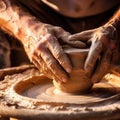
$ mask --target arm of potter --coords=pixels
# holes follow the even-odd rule
[[[37,21],[35,17],[32,16],[28,13],[21,9],[21,6],[18,5],[18,3],[16,3],[11,0],[0,0],[0,25],[1,29],[2,29],[6,32],[14,36],[19,40],[24,43],[25,41],[25,39],[24,38],[29,35],[32,34],[29,29],[32,24],[37,24],[36,23]],[[39,21],[39,25],[41,26],[44,24],[40,22]],[[31,22],[32,20],[32,23]]]
[[[71,66],[70,61],[66,54],[64,52],[58,41],[58,38],[60,38],[66,42],[68,40],[68,36],[71,34],[61,28],[46,24],[39,21],[33,16],[26,12],[22,8],[17,2],[18,1],[10,0],[0,0],[0,27],[5,31],[15,37],[22,43],[29,58],[35,65],[40,71],[50,78],[53,79],[64,81],[68,79],[67,73],[65,72],[70,72],[71,70]],[[64,71],[63,69],[64,67]]]

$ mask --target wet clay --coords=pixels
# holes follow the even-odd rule
[[[89,92],[90,93],[80,94],[75,94],[67,93],[60,91],[54,87],[51,80],[41,74],[40,73],[37,69],[31,68],[23,72],[22,72],[11,75],[6,75],[3,81],[0,82],[0,115],[4,116],[8,116],[18,118],[20,118],[20,120],[57,120],[65,119],[70,120],[84,120],[82,119],[91,120],[109,120],[117,118],[118,120],[120,117],[119,115],[120,111],[120,101],[119,103],[120,97],[120,85],[119,80],[120,82],[120,77],[115,75],[108,74],[105,79],[100,82],[101,83],[94,84],[92,88]],[[19,69],[21,70],[23,71],[23,69]],[[16,68],[15,71],[13,72],[16,72]],[[113,83],[116,82],[116,84]]]
[[[87,75],[84,70],[84,63],[87,56],[89,50],[87,49],[81,49],[69,48],[65,48],[64,50],[66,54],[67,54],[71,61],[73,67],[72,71],[69,75],[69,80],[65,83],[59,82],[55,80],[53,80],[53,83],[56,88],[57,89],[64,92],[71,93],[82,93],[88,91],[90,88],[91,90],[92,85],[93,85],[90,79]]]
[[[99,83],[99,84],[94,85],[92,89],[88,93],[82,94],[76,94],[66,93],[61,91],[57,89],[55,89],[55,87],[51,84],[53,83],[47,83],[46,79],[45,82],[46,80],[46,84],[40,84],[32,87],[20,93],[23,96],[28,97],[34,99],[41,100],[45,102],[58,103],[80,104],[92,103],[94,100],[94,102],[97,101],[101,101],[115,94],[115,89],[113,85],[112,87],[112,84]]]

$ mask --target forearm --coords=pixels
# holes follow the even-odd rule
[[[28,13],[23,10],[22,9],[19,5],[14,2],[12,1],[14,0],[0,0],[0,27],[5,31],[10,34],[11,34],[21,41],[22,43],[27,42],[28,38],[27,40],[28,37],[32,36],[33,32],[32,34],[32,29],[35,29],[36,26],[36,29],[38,25],[41,26],[44,24],[39,21],[39,24],[35,17],[32,16]]]

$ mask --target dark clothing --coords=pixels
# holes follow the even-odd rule
[[[22,5],[23,6],[33,15],[35,16],[42,22],[50,24],[57,26],[59,26],[65,29],[65,30],[70,32],[71,33],[75,33],[80,32],[84,30],[92,29],[98,27],[102,25],[106,22],[112,17],[116,10],[117,10],[118,6],[116,6],[110,10],[101,14],[96,15],[88,17],[80,18],[72,18],[66,17],[58,13],[51,8],[45,4],[40,0],[34,0],[30,2],[28,1],[30,0],[19,0],[19,1]]]

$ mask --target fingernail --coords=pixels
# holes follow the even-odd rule
[[[67,78],[62,78],[63,83],[64,82],[67,82]]]
[[[67,73],[71,73],[72,69],[73,68],[68,68],[66,69]]]

